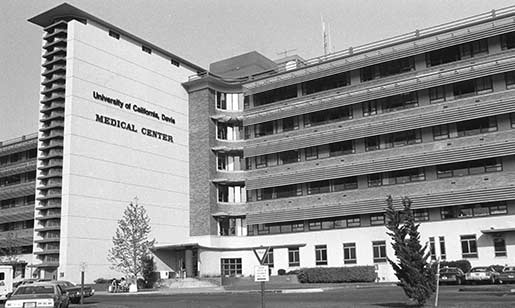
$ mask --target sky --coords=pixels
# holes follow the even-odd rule
[[[255,50],[274,60],[282,57],[281,52],[289,51],[288,55],[297,54],[306,59],[323,55],[322,18],[329,25],[332,50],[336,51],[466,17],[513,5],[513,0],[292,0],[89,0],[67,0],[68,3],[204,68],[208,68],[210,63]],[[0,142],[37,131],[40,83],[41,47],[42,29],[26,20],[64,2],[55,0],[0,0],[0,69]]]

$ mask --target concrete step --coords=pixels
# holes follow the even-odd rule
[[[194,278],[178,278],[176,279],[168,279],[160,280],[159,283],[159,288],[161,289],[166,288],[170,289],[183,288],[214,288],[218,287],[218,286],[208,281],[205,281]]]

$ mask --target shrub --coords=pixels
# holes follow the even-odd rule
[[[152,256],[146,256],[141,259],[142,266],[141,264],[144,286],[146,288],[152,288],[157,280],[157,273],[154,272],[155,268],[155,265],[154,260]]]
[[[94,283],[99,284],[110,283],[111,281],[111,279],[98,278],[94,280]]]
[[[303,268],[298,270],[297,277],[300,283],[329,283],[352,282],[372,282],[376,280],[376,274],[374,266],[355,266],[353,267],[337,267],[315,268]]]
[[[469,271],[472,267],[469,261],[467,260],[459,260],[455,261],[441,261],[440,264],[440,268],[447,267],[455,267],[460,269],[465,273]],[[436,269],[436,263],[435,263],[433,265]]]
[[[279,268],[278,273],[279,276],[286,275],[286,270],[282,269],[280,269]]]

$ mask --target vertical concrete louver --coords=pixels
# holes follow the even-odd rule
[[[45,277],[56,278],[56,270],[59,264],[59,254],[62,182],[63,152],[64,117],[65,93],[66,67],[67,25],[66,21],[59,21],[44,29],[45,33],[43,38],[42,85],[40,108],[40,134],[38,147],[39,151],[38,156],[39,163],[38,172],[37,199],[35,217],[35,247],[34,252],[37,267],[44,270]]]

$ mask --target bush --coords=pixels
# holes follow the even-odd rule
[[[338,267],[316,268],[305,268],[298,270],[297,279],[302,283],[329,283],[352,282],[372,282],[376,280],[376,274],[374,266],[355,266],[353,267]]]
[[[153,271],[155,271],[155,265],[154,260],[152,256],[146,256],[141,259],[142,265],[143,286],[146,288],[152,288],[157,280],[157,273]]]
[[[455,267],[460,269],[465,273],[467,273],[472,267],[469,261],[467,260],[459,260],[455,261],[441,261],[440,264],[440,268],[447,267]],[[433,263],[433,266],[436,270],[436,263]]]
[[[96,284],[100,284],[109,283],[113,280],[110,279],[98,278],[94,280],[95,285]]]
[[[280,269],[279,268],[278,273],[279,276],[286,275],[286,270],[282,269]]]

